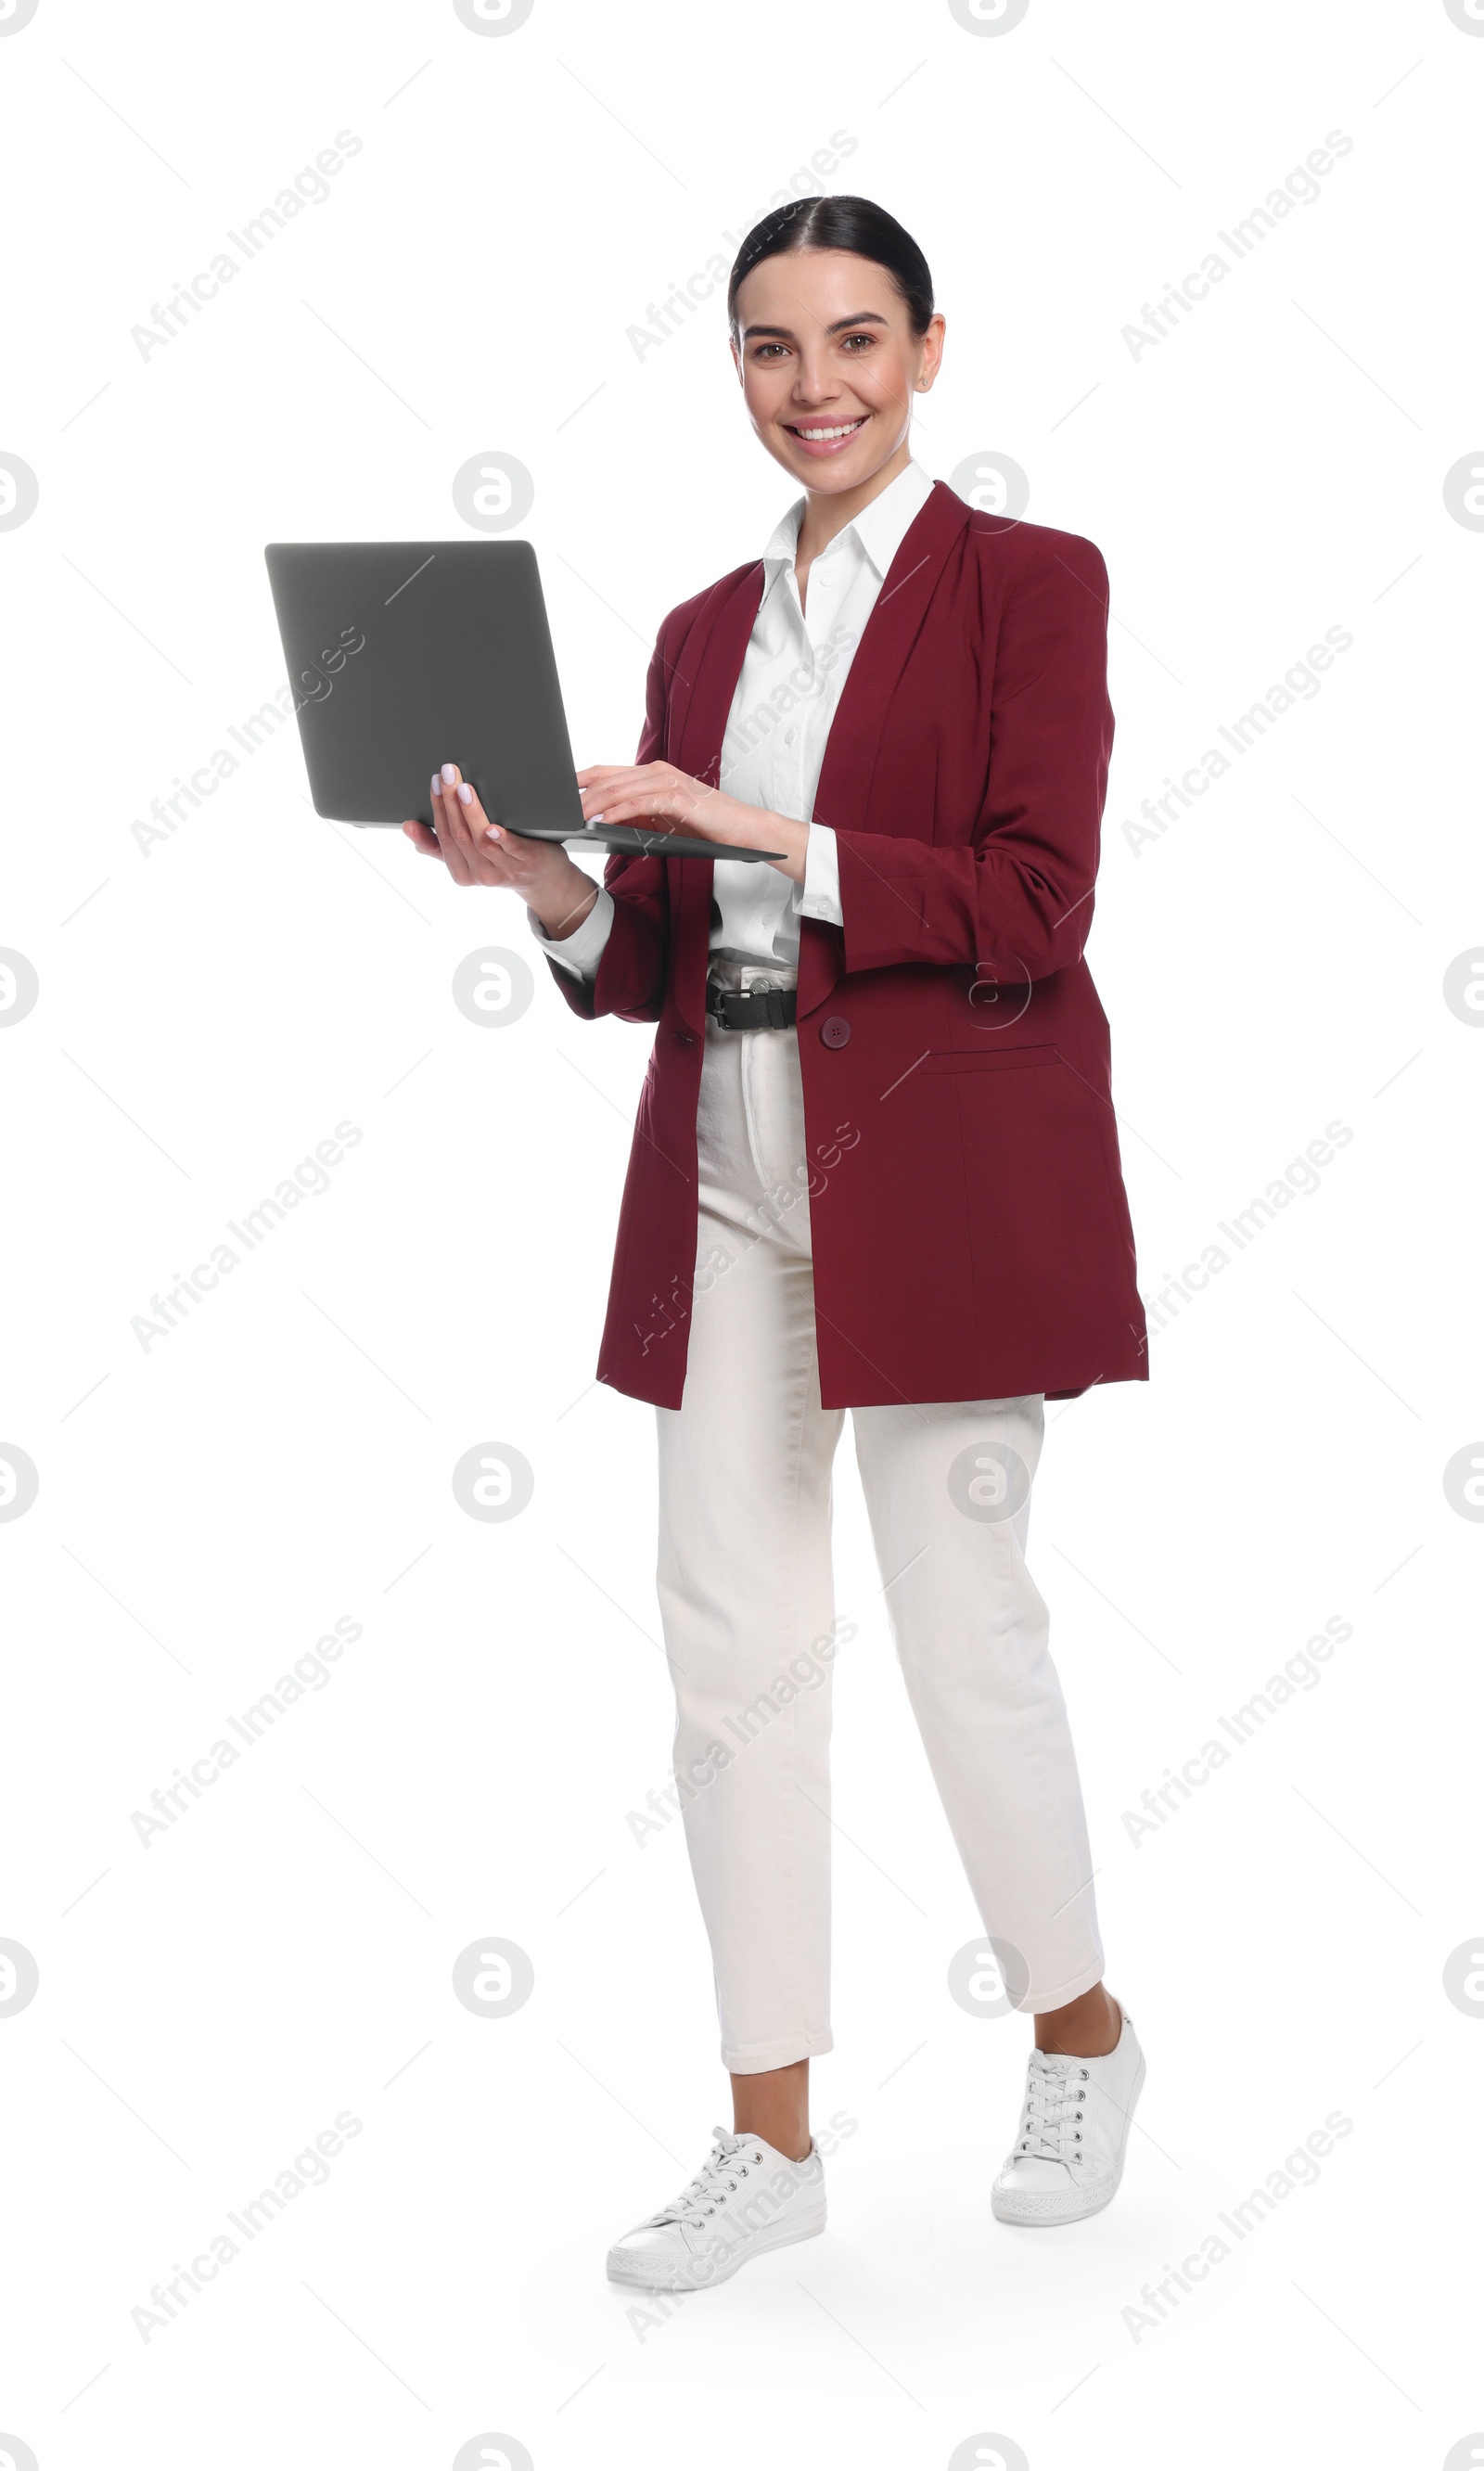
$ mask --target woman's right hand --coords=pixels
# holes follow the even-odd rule
[[[436,833],[416,819],[405,819],[402,830],[421,855],[442,859],[456,884],[506,887],[520,893],[550,940],[561,940],[572,933],[595,904],[599,887],[587,874],[573,863],[560,843],[527,839],[489,824],[477,795],[453,764],[445,764],[430,784]]]

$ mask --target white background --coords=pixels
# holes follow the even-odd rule
[[[39,1000],[4,1036],[9,1312],[0,1434],[40,1471],[35,1505],[0,1530],[6,1598],[0,1933],[35,1958],[37,1995],[0,2025],[6,2269],[0,2428],[40,2463],[444,2465],[476,2435],[512,2435],[537,2465],[942,2465],[968,2436],[1007,2436],[1037,2471],[1105,2462],[1437,2464],[1484,2419],[1474,2318],[1481,2021],[1445,1997],[1444,1963],[1484,1921],[1476,1860],[1480,1526],[1448,1505],[1444,1466],[1480,1437],[1477,1035],[1443,1000],[1447,965],[1484,940],[1470,706],[1484,538],[1448,513],[1443,476],[1481,445],[1474,249],[1484,42],[1436,6],[1032,2],[1024,24],[981,39],[942,6],[557,6],[491,40],[440,1],[216,9],[45,0],[0,46],[8,365],[0,444],[38,476],[36,511],[0,538],[7,763],[5,944],[35,966]],[[131,828],[282,682],[261,548],[270,539],[461,536],[451,476],[484,451],[522,459],[578,762],[629,760],[649,645],[664,611],[760,548],[793,491],[744,425],[716,298],[641,358],[626,331],[767,208],[837,131],[855,142],[826,184],[876,197],[922,242],[949,321],[946,364],[915,439],[930,475],[993,450],[1030,475],[1029,518],[1091,534],[1109,561],[1117,740],[1091,962],[1112,1024],[1123,1153],[1147,1297],[1337,1120],[1354,1138],[1151,1341],[1152,1377],[1051,1410],[1030,1541],[1080,1750],[1111,1969],[1150,2060],[1123,2193],[1096,2221],[1040,2236],[996,2225],[987,2189],[1013,2131],[1028,2029],[956,2008],[946,1967],[978,1926],[896,1676],[848,1445],[838,1463],[837,1602],[860,1630],[836,1673],[836,2036],[816,2106],[854,2124],[831,2163],[831,2230],[651,2324],[601,2273],[606,2244],[690,2176],[724,2106],[708,1962],[677,1821],[637,1845],[626,1816],[666,1780],[671,1716],[654,1613],[650,1412],[591,1383],[645,1030],[576,1021],[542,973],[523,1020],[478,1028],[451,1001],[455,966],[482,945],[530,951],[513,901],[456,890],[395,836],[318,821],[288,728],[146,856]],[[344,1119],[360,1144],[171,1334],[142,1349],[131,1320]],[[145,1848],[130,1819],[344,1615],[364,1636],[255,1749]],[[1122,825],[1335,625],[1354,644],[1202,801],[1136,855]],[[130,332],[346,129],[363,150],[169,345],[142,357]],[[1136,1846],[1122,1817],[1334,1615],[1354,1636],[1220,1772]],[[1135,359],[1121,331],[1336,129],[1353,150],[1175,331]],[[363,2127],[315,2186],[146,2341],[130,2316],[343,2110]],[[1151,2328],[1123,2316],[1333,2111],[1354,2124],[1321,2168]],[[487,1933],[529,1952],[536,1989],[518,2014],[476,2017],[452,1995],[454,1959]],[[453,1498],[454,1461],[491,1440],[530,1459],[535,1497],[509,1524],[476,1524]]]

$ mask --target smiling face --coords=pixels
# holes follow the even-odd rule
[[[765,258],[739,285],[736,301],[738,335],[731,347],[755,432],[771,456],[813,495],[860,489],[894,459],[905,463],[913,395],[932,383],[941,358],[944,319],[935,313],[924,337],[913,336],[906,304],[887,268],[848,251],[805,249]]]

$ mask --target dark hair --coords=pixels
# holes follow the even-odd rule
[[[729,324],[737,329],[736,299],[740,283],[755,266],[770,256],[807,249],[840,250],[882,265],[891,276],[904,302],[914,336],[921,339],[934,311],[932,283],[927,261],[915,241],[890,214],[867,199],[852,195],[827,195],[795,200],[771,211],[747,233],[732,269],[727,296]]]

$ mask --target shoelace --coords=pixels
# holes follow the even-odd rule
[[[1085,2065],[1034,2050],[1029,2059],[1025,2118],[1017,2144],[1017,2154],[1071,2165],[1082,2159],[1082,2129],[1089,2071]]]
[[[655,2224],[683,2222],[712,2213],[763,2158],[761,2148],[752,2140],[728,2132],[717,2125],[713,2130],[714,2148],[698,2176],[652,2220]]]

